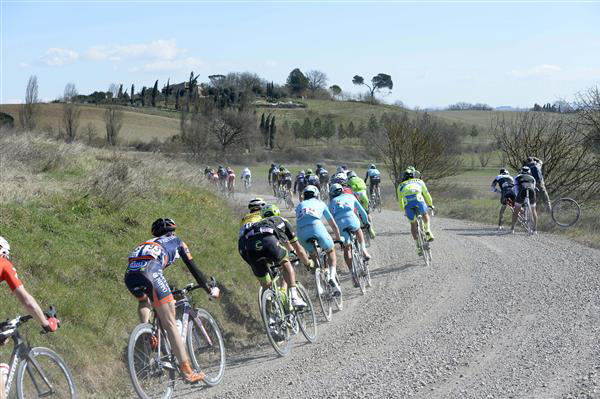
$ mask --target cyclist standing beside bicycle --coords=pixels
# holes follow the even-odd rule
[[[400,206],[404,211],[411,224],[411,233],[417,245],[417,255],[422,256],[422,249],[419,245],[417,237],[417,216],[415,209],[422,215],[424,228],[428,241],[433,241],[435,236],[431,233],[430,218],[427,212],[430,206],[433,209],[432,199],[423,180],[415,178],[416,172],[414,168],[405,170],[401,183],[398,187],[397,194]]]
[[[542,174],[543,162],[539,158],[530,156],[523,162],[523,166],[526,166],[530,168],[531,174],[534,179],[536,183],[536,187],[540,194],[541,198],[547,207],[549,213],[551,209],[551,204],[544,181],[543,172]]]
[[[316,186],[310,185],[305,188],[303,195],[304,200],[296,207],[296,216],[298,235],[301,245],[313,256],[315,255],[313,246],[308,240],[315,238],[322,250],[326,252],[329,264],[330,280],[329,282],[338,296],[341,291],[335,279],[336,271],[336,254],[334,248],[334,242],[331,237],[321,219],[324,216],[333,231],[337,241],[341,241],[340,231],[335,221],[326,204],[319,199],[319,190]]]
[[[303,248],[298,244],[298,240],[288,220],[281,218],[279,208],[271,203],[261,208],[261,220],[246,227],[240,236],[238,244],[240,255],[250,267],[263,288],[269,288],[272,282],[268,264],[272,263],[281,266],[283,270],[283,276],[285,283],[282,287],[285,291],[288,285],[292,307],[302,308],[308,306],[298,295],[294,268],[288,258],[289,251],[295,250],[302,263],[308,265],[312,264]]]
[[[503,230],[502,222],[503,224],[503,215],[508,204],[514,204],[515,198],[516,198],[514,190],[514,178],[509,174],[508,169],[502,168],[499,175],[495,177],[491,184],[491,192],[500,192],[501,196],[500,200],[501,206],[499,213],[498,230]],[[495,187],[497,186],[501,189],[499,190]]]
[[[515,227],[518,216],[525,201],[525,199],[528,195],[532,215],[533,217],[533,233],[537,235],[537,222],[536,199],[536,179],[531,174],[530,167],[524,166],[521,169],[520,174],[515,177],[515,186],[514,186],[516,195],[515,204],[515,210],[512,217],[511,234],[514,234]]]
[[[381,179],[381,175],[380,171],[376,168],[375,164],[370,164],[365,176],[365,182],[369,182],[369,198],[373,199],[373,193],[377,190],[379,190],[379,186]]]
[[[160,218],[152,223],[151,232],[154,238],[141,244],[130,253],[128,266],[124,279],[125,284],[133,296],[139,300],[138,312],[141,323],[148,323],[151,315],[151,305],[154,307],[161,324],[168,334],[168,338],[178,362],[185,381],[189,383],[196,383],[204,379],[204,372],[194,372],[183,342],[176,325],[176,315],[175,302],[168,283],[163,274],[164,269],[175,262],[180,257],[197,282],[212,298],[218,298],[220,294],[219,288],[210,286],[205,277],[196,265],[187,246],[174,232],[177,226],[173,220],[168,218]]]

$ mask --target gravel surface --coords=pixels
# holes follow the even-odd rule
[[[268,344],[248,353],[229,355],[225,377],[220,387],[181,390],[176,397],[227,398],[395,398],[410,397],[433,398],[600,398],[600,327],[599,272],[600,251],[584,247],[557,236],[542,234],[531,238],[521,233],[500,236],[489,226],[437,217],[433,219],[433,263],[429,268],[417,257],[407,221],[401,212],[385,210],[373,218],[378,235],[370,247],[373,287],[364,297],[352,285],[342,259],[339,268],[346,300],[344,310],[335,314],[331,322],[320,321],[318,342],[308,345],[301,334],[295,337],[291,355],[280,359]],[[318,316],[321,309],[314,300]]]

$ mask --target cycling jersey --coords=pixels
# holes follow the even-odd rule
[[[355,176],[348,180],[347,185],[351,188],[354,193],[362,192],[366,192],[367,188],[366,184],[362,179],[357,176]]]
[[[305,181],[305,175],[300,173],[296,176],[294,184],[294,192],[302,192],[306,186]]]
[[[520,205],[523,204],[527,193],[529,193],[529,200],[531,205],[534,206],[536,202],[536,181],[534,177],[528,174],[519,174],[514,178],[515,184],[515,190],[516,198],[515,202]]]
[[[217,172],[219,177],[219,178],[224,179],[228,174],[227,170],[225,168],[221,167],[222,168],[219,168]]]
[[[242,178],[249,177],[251,177],[251,172],[249,168],[244,168],[242,172]]]
[[[416,215],[413,208],[417,208],[420,214],[425,214],[428,209],[427,205],[432,206],[432,199],[424,182],[419,179],[415,178],[404,181],[400,184],[397,191],[398,195],[398,200],[401,208],[405,209],[405,213],[409,220],[414,221]]]
[[[349,233],[345,230],[349,227],[351,231],[355,232],[360,229],[361,223],[357,213],[363,221],[367,222],[368,218],[367,213],[364,208],[354,196],[349,194],[342,194],[333,198],[332,198],[329,204],[329,209],[333,216],[346,242],[350,242],[350,238]]]
[[[334,244],[321,219],[323,216],[328,220],[332,220],[332,215],[324,202],[316,198],[311,198],[300,203],[296,208],[296,219],[299,239],[302,246],[310,252],[314,250],[308,240],[312,238],[316,238],[320,247],[324,250],[328,251],[332,249]]]
[[[371,184],[375,183],[379,183],[381,178],[380,175],[380,171],[377,169],[368,169],[366,174],[365,177],[365,181],[371,180]]]
[[[6,258],[0,257],[0,282],[6,281],[10,289],[14,292],[18,287],[22,286],[22,283],[18,277],[16,270],[12,263]]]
[[[516,197],[514,190],[514,180],[512,176],[508,175],[499,175],[491,182],[491,191],[495,192],[499,191],[496,186],[500,187],[501,196],[500,199],[502,205],[506,205],[508,199],[514,202]]]
[[[316,175],[320,177],[320,176],[329,174],[328,173],[328,171],[324,168],[317,168],[315,172]]]
[[[312,174],[305,177],[306,185],[312,185],[317,187],[320,188],[320,182],[318,177]]]

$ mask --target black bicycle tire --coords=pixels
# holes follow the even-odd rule
[[[352,254],[353,268],[355,271],[356,277],[359,284],[359,288],[362,295],[366,295],[366,283],[362,274],[363,269],[362,265],[361,254],[359,254],[356,243],[353,244]]]
[[[189,320],[186,342],[191,362],[195,369],[205,372],[206,376],[203,382],[210,386],[216,386],[222,381],[226,366],[225,343],[219,325],[212,315],[204,309],[200,308],[195,309],[199,317],[203,318],[213,329],[218,340],[220,356],[220,363],[218,367],[218,373],[214,377],[208,374],[205,368],[202,367],[196,356],[193,346],[193,329],[195,328],[195,324],[193,320]]]
[[[340,283],[338,274],[336,272],[335,280],[340,288],[340,293],[338,296],[334,297],[334,302],[336,305],[337,310],[339,311],[343,310],[343,292],[341,289],[341,283]]]
[[[328,322],[332,320],[332,308],[331,304],[325,297],[327,294],[327,287],[324,284],[328,284],[322,276],[324,276],[323,272],[320,265],[315,265],[315,282],[317,285],[317,295],[321,309],[325,318]],[[323,283],[323,286],[321,288],[322,293],[319,295],[319,288]],[[325,304],[327,302],[327,307]],[[328,309],[326,311],[326,306]]]
[[[575,200],[571,198],[565,197],[554,201],[551,208],[551,215],[552,219],[558,226],[563,227],[570,227],[574,225],[579,220],[581,213],[581,208],[579,204]],[[576,217],[569,223],[562,223],[558,221],[555,215],[555,211],[561,208],[561,203],[569,203],[575,205],[576,213]]]
[[[312,320],[314,327],[314,335],[310,335],[307,330],[302,317],[298,318],[298,315],[296,315],[299,326],[302,333],[308,342],[313,343],[316,341],[318,333],[317,328],[317,323],[316,314],[312,302],[308,293],[304,287],[298,282],[296,288],[299,295],[305,302],[310,311],[310,315],[312,316]],[[306,307],[303,309],[303,313],[306,311]]]
[[[35,347],[30,350],[28,356],[38,357],[39,356],[47,356],[55,363],[56,363],[66,378],[67,383],[70,392],[71,398],[77,398],[76,388],[73,377],[68,367],[62,358],[57,353],[50,349],[43,347]],[[27,358],[23,358],[19,363],[17,370],[17,378],[16,385],[17,397],[20,399],[28,399],[24,393],[24,381],[26,368],[28,363]]]
[[[152,324],[147,323],[137,324],[130,335],[127,350],[128,368],[131,381],[135,391],[141,399],[150,399],[150,398],[141,387],[134,369],[132,365],[134,362],[134,348],[138,338],[143,334],[153,334],[154,330]],[[175,381],[175,370],[168,370],[169,377],[168,384],[165,384],[165,390],[161,399],[167,399],[171,397],[174,389]]]
[[[288,328],[283,328],[285,345],[282,350],[276,342],[274,337],[271,335],[266,312],[266,301],[270,295],[273,299],[278,299],[271,288],[266,290],[262,290],[261,299],[261,304],[260,308],[261,312],[261,316],[264,324],[267,337],[271,345],[278,355],[283,357],[287,356],[290,352],[291,346],[291,341],[290,332]],[[277,300],[279,309],[282,314],[283,312],[283,305],[281,301]],[[283,314],[278,315],[285,320],[285,315]]]

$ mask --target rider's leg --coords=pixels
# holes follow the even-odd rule
[[[506,204],[502,204],[499,213],[498,229],[502,228],[503,220],[503,215],[507,206]]]
[[[332,250],[327,251],[327,260],[331,277],[332,278],[334,278],[336,273],[337,262],[336,253],[334,249],[330,249]]]
[[[411,233],[415,242],[417,248],[417,252],[419,256],[422,254],[422,248],[420,247],[417,239],[418,229],[416,219],[415,221],[411,221]]]
[[[363,255],[363,257],[370,259],[371,258],[369,253],[367,252],[364,238],[364,234],[361,228],[356,231],[357,239],[357,241]]]
[[[138,312],[139,318],[141,323],[149,323],[150,318],[151,314],[151,304],[147,296],[144,300],[140,300],[138,304]]]
[[[423,215],[422,213],[423,220],[423,224],[425,232],[428,236],[429,240],[433,240],[433,238],[434,238],[430,228],[430,218],[428,213],[426,211]]]
[[[522,204],[516,203],[515,203],[512,217],[511,228],[511,232],[514,232],[515,227],[518,217],[519,213],[521,212],[521,208]]]
[[[293,306],[297,307],[305,306],[307,305],[298,295],[296,284],[295,272],[291,263],[287,258],[281,263],[282,267],[284,280],[287,284],[286,286],[282,284],[282,288],[289,286],[290,298]]]
[[[530,208],[531,208],[531,210],[533,218],[533,230],[536,231],[537,231],[537,227],[538,217],[536,204],[532,204]]]

